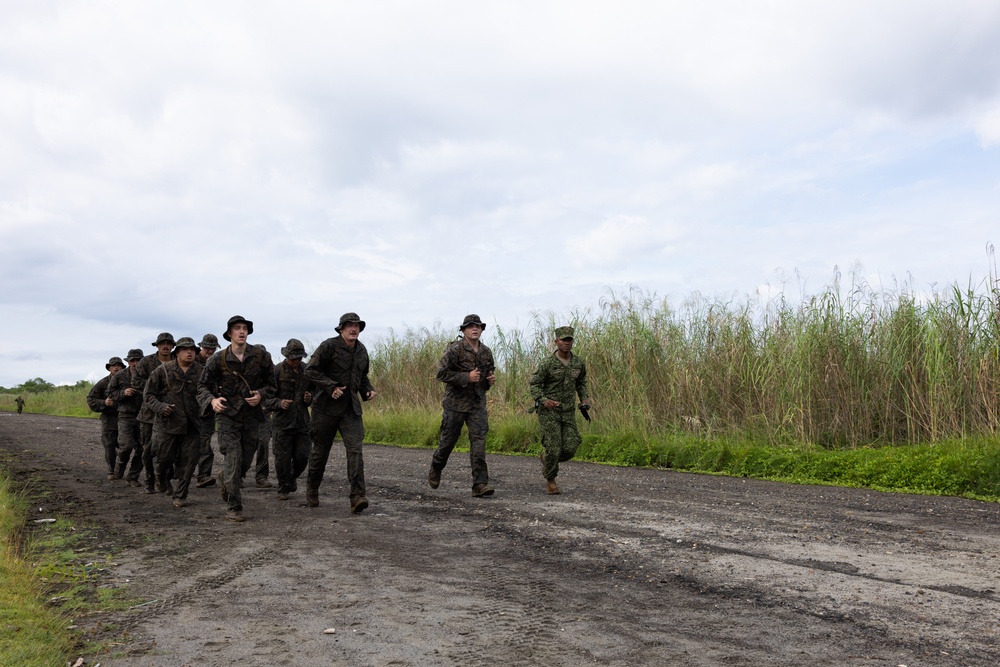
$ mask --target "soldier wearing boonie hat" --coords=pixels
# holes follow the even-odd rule
[[[105,367],[109,373],[100,379],[94,385],[86,398],[87,404],[92,411],[100,413],[101,431],[101,438],[108,470],[106,479],[115,479],[117,456],[118,426],[118,413],[117,408],[109,393],[108,388],[111,380],[117,372],[124,369],[125,364],[120,357],[115,356],[110,358]]]
[[[175,359],[161,364],[151,373],[144,392],[144,401],[155,414],[152,437],[156,490],[172,494],[172,502],[175,507],[186,507],[189,486],[199,451],[200,411],[197,400],[197,388],[202,366],[194,362],[198,349],[192,337],[182,337],[176,341],[173,351]],[[176,477],[175,483],[171,485],[171,477]]]
[[[485,446],[488,424],[486,393],[495,381],[495,362],[490,348],[479,340],[486,326],[477,314],[468,314],[459,327],[461,336],[447,347],[439,362],[436,377],[447,386],[442,403],[443,411],[439,444],[433,456],[427,482],[434,490],[439,486],[442,472],[460,436],[464,424],[468,429],[472,475],[472,495],[476,497],[491,496],[495,489],[490,485]]]
[[[108,394],[117,409],[118,434],[117,439],[118,450],[115,477],[124,479],[131,486],[142,486],[138,480],[143,466],[139,423],[136,418],[141,406],[141,393],[132,388],[132,376],[135,368],[144,356],[142,349],[134,348],[129,350],[125,358],[128,366],[113,375],[108,386]]]
[[[146,356],[137,364],[132,374],[132,386],[141,398],[147,381],[155,368],[162,364],[173,359],[172,353],[175,343],[173,336],[168,332],[161,332],[152,344],[157,349],[156,353]],[[152,437],[153,424],[155,415],[145,402],[141,401],[138,416],[143,465],[145,470],[144,492],[148,494],[156,493],[154,487],[155,482],[153,466]]]
[[[349,312],[342,315],[335,330],[340,335],[324,340],[314,351],[304,372],[307,379],[315,385],[316,389],[312,404],[310,432],[313,444],[307,466],[306,502],[312,508],[319,505],[318,491],[322,481],[334,437],[339,431],[345,446],[350,507],[351,513],[360,513],[370,505],[367,498],[362,445],[364,434],[361,402],[375,399],[376,393],[369,379],[369,357],[366,347],[357,339],[367,324],[355,312]]]
[[[274,365],[270,355],[262,346],[247,343],[247,337],[253,333],[253,322],[237,314],[228,320],[224,338],[232,344],[209,358],[199,381],[198,400],[203,414],[213,412],[215,416],[220,451],[224,456],[220,481],[220,492],[227,505],[226,519],[238,522],[244,521],[241,487],[243,478],[250,467],[260,441],[264,419],[264,403],[274,395]]]
[[[577,397],[580,401],[580,410],[588,420],[590,407],[586,366],[582,359],[573,353],[574,329],[569,326],[561,326],[555,329],[555,352],[541,360],[529,383],[531,395],[534,400],[533,410],[537,412],[541,433],[542,449],[541,456],[543,476],[546,480],[546,492],[552,496],[561,493],[556,481],[560,464],[573,458],[582,440],[576,424]]]
[[[215,457],[211,442],[215,429],[215,416],[210,412],[202,416],[200,424],[201,428],[200,437],[200,451],[196,466],[195,474],[197,487],[202,488],[213,486],[216,482],[212,472]],[[198,344],[199,350],[195,360],[203,369],[208,361],[220,346],[218,339],[214,334],[206,333]]]
[[[266,403],[271,415],[273,435],[273,452],[278,488],[277,496],[279,500],[286,500],[292,492],[297,490],[297,480],[307,467],[311,450],[309,406],[312,399],[312,386],[304,374],[303,359],[306,355],[304,345],[297,339],[291,338],[281,350],[284,360],[275,366],[276,395]]]

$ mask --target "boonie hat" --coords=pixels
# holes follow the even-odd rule
[[[175,352],[181,349],[195,349],[198,347],[194,342],[193,338],[189,337],[181,337],[176,343],[174,349]]]
[[[243,323],[247,325],[249,335],[253,333],[253,322],[239,315],[235,315],[228,320],[226,333],[223,334],[224,340],[231,341],[230,331],[233,326],[238,323]]]
[[[110,359],[106,365],[106,370],[110,370],[111,367],[116,365],[120,366],[124,368],[126,364],[123,361],[120,357],[115,356],[110,358]]]
[[[292,338],[288,340],[287,345],[281,348],[281,355],[287,359],[300,359],[305,357],[306,355],[303,343],[297,339]]]
[[[175,342],[171,333],[164,332],[159,334],[156,340],[152,345],[155,347],[161,344],[161,343],[168,342],[173,345]]]
[[[138,348],[133,348],[135,349],[130,349],[125,359],[128,361],[140,360],[145,356],[142,350]]]
[[[458,329],[463,330],[468,326],[475,324],[479,325],[481,329],[485,329],[486,325],[482,322],[479,316],[475,314],[468,314],[464,319],[462,323]]]
[[[342,315],[339,321],[339,325],[335,329],[336,333],[340,333],[345,325],[349,323],[358,323],[360,326],[360,331],[364,330],[366,325],[365,321],[361,320],[357,313],[349,312]]]
[[[218,349],[220,346],[218,339],[214,334],[206,333],[201,341],[198,345],[201,348],[209,348]]]

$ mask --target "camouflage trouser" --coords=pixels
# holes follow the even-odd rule
[[[137,481],[141,473],[143,464],[139,425],[136,415],[119,412],[118,419],[118,461],[116,474],[120,471],[129,481]],[[128,464],[131,458],[131,465]]]
[[[581,443],[581,437],[576,425],[575,412],[554,410],[539,410],[538,415],[541,434],[542,446],[545,453],[545,460],[543,472],[546,479],[554,479],[558,473],[559,463],[572,459]]]
[[[109,474],[115,474],[117,461],[117,451],[118,431],[117,418],[110,420],[101,418],[102,441],[105,457],[105,461],[107,465]]]
[[[488,420],[486,407],[470,412],[461,412],[444,409],[443,412],[439,445],[432,458],[432,467],[439,471],[443,470],[460,436],[463,424],[467,425],[470,444],[470,457],[473,483],[473,487],[482,484],[488,484],[489,478],[486,456],[485,443],[488,430]]]
[[[245,422],[237,421],[220,414],[217,418],[217,427],[219,450],[223,457],[222,484],[229,496],[228,509],[242,511],[241,485],[243,478],[251,467],[254,455],[258,447],[261,429],[261,422],[249,420]]]
[[[173,498],[182,499],[187,497],[191,478],[195,467],[199,445],[199,434],[197,429],[192,426],[186,434],[172,434],[159,430],[154,429],[152,435],[152,448],[155,453],[154,457],[155,465],[155,478],[165,485],[176,475],[177,482],[173,486]]]
[[[153,488],[155,481],[152,441],[152,436],[153,426],[152,422],[139,421],[140,440],[142,448],[142,461],[145,472],[144,483],[147,489]]]
[[[212,477],[212,469],[214,461],[214,453],[211,442],[215,429],[215,419],[213,415],[211,418],[203,420],[199,425],[199,439],[200,445],[196,465],[196,480],[201,481],[208,479]]]
[[[285,430],[273,430],[273,452],[279,492],[288,493],[294,492],[297,488],[296,480],[307,467],[311,451],[311,443],[309,432],[295,429]]]
[[[347,464],[347,474],[352,502],[355,497],[366,495],[366,488],[362,447],[364,429],[362,417],[352,413],[342,415],[330,415],[318,413],[313,413],[310,433],[312,441],[312,446],[307,465],[307,486],[318,490],[322,481],[335,434],[339,431],[345,445]]]
[[[269,476],[269,445],[272,435],[272,428],[269,416],[265,416],[265,420],[261,424],[260,429],[261,431],[255,457],[254,472],[255,470],[255,480],[266,480]]]

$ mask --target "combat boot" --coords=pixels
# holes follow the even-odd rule
[[[311,486],[307,484],[305,495],[306,502],[309,507],[318,507],[319,505],[318,489]]]
[[[487,484],[476,484],[472,489],[472,497],[483,497],[490,496],[494,493],[495,489]]]
[[[361,512],[369,506],[368,499],[364,496],[358,496],[351,500],[351,512],[356,514]]]
[[[562,494],[556,482],[554,477],[547,480],[546,488],[547,494],[552,495],[557,495]]]
[[[441,471],[431,467],[428,476],[428,482],[429,486],[433,489],[437,489],[439,487],[441,479]]]
[[[245,520],[244,516],[241,510],[235,510],[231,509],[227,511],[226,518],[231,521],[238,522],[244,522]]]

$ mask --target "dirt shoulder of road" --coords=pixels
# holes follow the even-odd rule
[[[537,458],[490,456],[489,465],[496,496],[473,499],[467,454],[454,454],[436,491],[425,484],[431,451],[365,445],[365,462],[371,507],[360,515],[349,514],[343,454],[333,450],[317,509],[304,506],[301,488],[289,501],[278,500],[274,489],[245,489],[245,524],[228,523],[217,488],[192,489],[188,508],[173,508],[169,500],[105,478],[97,421],[0,412],[0,450],[6,450],[12,474],[40,498],[39,516],[64,516],[86,527],[114,557],[99,585],[125,589],[135,608],[75,619],[87,638],[106,638],[110,654],[84,656],[88,665],[111,667],[254,664],[297,665],[582,665],[969,665],[996,666],[1000,636],[1000,505],[961,499],[888,494],[863,490],[802,486],[655,470],[630,469],[571,462],[561,467],[559,496],[547,496]]]

